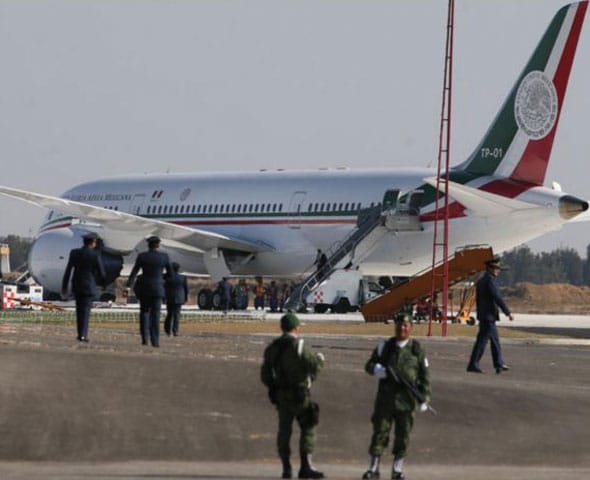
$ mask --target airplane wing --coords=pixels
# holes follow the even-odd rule
[[[274,250],[269,245],[236,238],[162,221],[145,218],[131,214],[103,208],[88,204],[22,190],[0,186],[0,194],[36,205],[68,214],[85,221],[99,223],[108,232],[117,232],[112,238],[119,238],[123,235],[128,237],[131,233],[137,241],[151,235],[157,235],[162,239],[162,243],[197,251],[209,251],[216,248],[230,249],[250,253]]]
[[[472,215],[485,217],[506,214],[518,210],[522,210],[538,208],[536,205],[487,192],[468,186],[449,181],[449,195],[469,209]],[[436,188],[436,177],[424,178],[425,182]],[[441,191],[444,191],[444,180],[441,179]]]

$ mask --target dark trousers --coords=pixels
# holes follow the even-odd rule
[[[144,297],[140,299],[140,331],[142,342],[145,345],[149,336],[152,346],[159,346],[159,326],[162,298],[158,297]]]
[[[504,363],[497,329],[496,322],[480,321],[478,334],[473,348],[469,364],[469,367],[479,368],[479,362],[485,351],[489,339],[491,346],[491,350],[494,368],[501,368]]]
[[[262,308],[260,309],[264,309],[264,296],[256,296],[254,300],[254,303],[255,309]]]
[[[181,311],[182,304],[171,303],[167,303],[167,313],[165,321],[164,329],[168,336],[171,332],[178,335],[179,327],[179,323]]]
[[[93,300],[93,296],[75,296],[76,310],[77,329],[77,333],[78,339],[84,338],[88,338],[89,319]]]

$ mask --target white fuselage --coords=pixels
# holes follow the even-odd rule
[[[274,171],[230,173],[146,175],[115,178],[85,183],[65,192],[63,198],[100,207],[216,233],[264,246],[263,250],[252,255],[247,262],[235,262],[230,274],[244,276],[295,276],[306,271],[312,264],[318,248],[328,252],[337,246],[356,225],[358,210],[381,203],[386,190],[399,189],[402,193],[427,188],[423,180],[435,173],[430,169],[358,170],[339,169],[311,171]],[[499,252],[536,237],[563,224],[556,207],[560,194],[540,186],[523,192],[518,198],[546,206],[541,213],[517,212],[495,216],[478,217],[467,213],[451,218],[449,224],[449,252],[466,245],[487,244]],[[106,247],[124,253],[125,269],[129,268],[137,252],[144,249],[142,232],[110,233],[108,222],[101,224],[77,224],[75,220],[52,211],[43,226],[31,256],[31,269],[37,277],[51,266],[54,274],[63,266],[55,264],[55,256],[67,258],[67,249],[79,246],[76,229],[94,229],[105,238]],[[432,221],[424,220],[421,231],[390,232],[360,265],[362,274],[408,276],[428,267],[432,260],[433,238]],[[191,250],[168,245],[163,246],[187,273],[208,274],[202,255]],[[47,243],[41,248],[45,236],[56,250],[47,256]],[[433,211],[433,203],[421,207],[421,215]],[[50,275],[43,273],[46,283]]]

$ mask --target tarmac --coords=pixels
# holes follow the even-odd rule
[[[161,348],[141,347],[136,328],[91,326],[91,343],[79,344],[72,325],[2,323],[0,327],[0,479],[220,479],[279,478],[280,466],[275,452],[276,414],[259,379],[260,356],[273,335],[200,332],[197,325],[178,337],[162,337]],[[539,339],[506,339],[503,343],[505,359],[513,369],[499,376],[492,372],[489,348],[483,361],[484,376],[465,372],[473,338],[419,338],[427,350],[433,375],[433,404],[439,415],[417,414],[405,471],[408,480],[590,479],[590,348],[584,340],[567,344]],[[313,387],[313,395],[322,410],[313,462],[330,478],[359,479],[367,466],[367,449],[371,431],[370,418],[376,387],[376,379],[364,373],[363,366],[376,342],[374,336],[338,334],[336,325],[332,334],[303,335],[309,345],[326,355],[326,365]],[[381,478],[389,478],[391,455],[384,457]],[[297,428],[291,445],[296,453]]]

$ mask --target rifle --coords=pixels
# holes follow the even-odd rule
[[[426,402],[424,395],[410,382],[402,375],[398,374],[394,370],[391,365],[386,364],[385,366],[387,372],[395,382],[402,385],[407,388],[417,401],[421,404],[426,404],[427,409],[432,415],[436,416],[437,412],[430,404]]]

